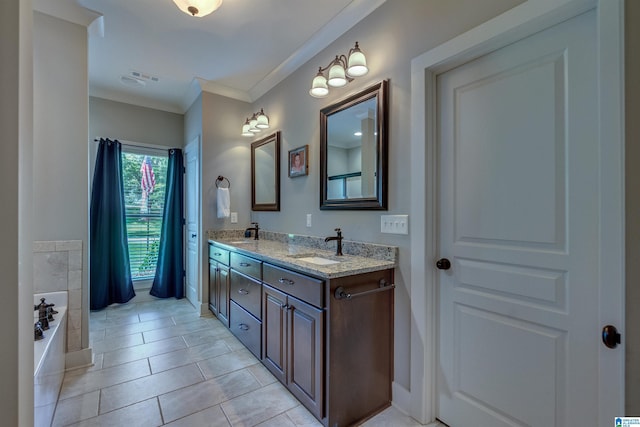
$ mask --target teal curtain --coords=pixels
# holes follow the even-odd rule
[[[131,277],[126,226],[121,153],[121,146],[120,142],[107,139],[100,139],[98,149],[93,180],[90,207],[90,310],[97,310],[102,309],[113,303],[125,303],[135,296]]]
[[[174,297],[181,300],[184,296],[183,234],[184,217],[183,202],[183,190],[184,170],[182,149],[170,149],[169,153],[166,186],[165,200],[159,250],[155,276],[150,294],[160,298]]]

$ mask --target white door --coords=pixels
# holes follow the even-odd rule
[[[186,294],[187,298],[196,308],[200,308],[199,275],[199,249],[200,247],[199,224],[199,140],[200,139],[196,138],[185,147],[185,194],[186,242]]]
[[[450,260],[451,268],[439,272],[439,339],[438,418],[452,427],[553,426],[596,425],[598,417],[598,352],[601,345],[599,320],[598,150],[596,32],[595,13],[589,12],[441,74],[437,79],[440,188],[439,203],[439,255]]]

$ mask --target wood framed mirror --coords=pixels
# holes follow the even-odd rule
[[[277,132],[251,144],[251,183],[252,211],[280,211],[280,131]]]
[[[372,86],[322,109],[320,113],[320,209],[325,210],[337,209],[348,210],[387,210],[388,166],[388,80],[384,80]]]

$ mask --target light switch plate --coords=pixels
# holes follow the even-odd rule
[[[381,233],[398,234],[408,234],[408,215],[381,215]]]
[[[306,227],[311,227],[312,225],[312,214],[307,214],[306,217]]]
[[[238,216],[237,212],[232,212],[231,211],[230,216],[231,223],[237,223],[238,221]]]

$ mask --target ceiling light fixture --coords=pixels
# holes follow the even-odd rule
[[[242,136],[250,137],[254,135],[264,129],[270,128],[268,116],[264,112],[262,108],[260,111],[253,114],[251,118],[247,118],[245,122],[242,127]]]
[[[359,77],[368,73],[368,68],[366,64],[366,59],[359,46],[357,41],[354,48],[350,49],[347,56],[343,55],[337,55],[331,63],[325,67],[320,67],[317,74],[312,81],[312,86],[309,92],[311,96],[318,98],[322,98],[328,95],[329,91],[329,86],[334,87],[341,87],[352,81],[355,77]],[[328,79],[323,75],[328,69]]]
[[[177,7],[185,13],[195,17],[203,17],[213,12],[219,8],[222,4],[224,0],[173,0]]]

